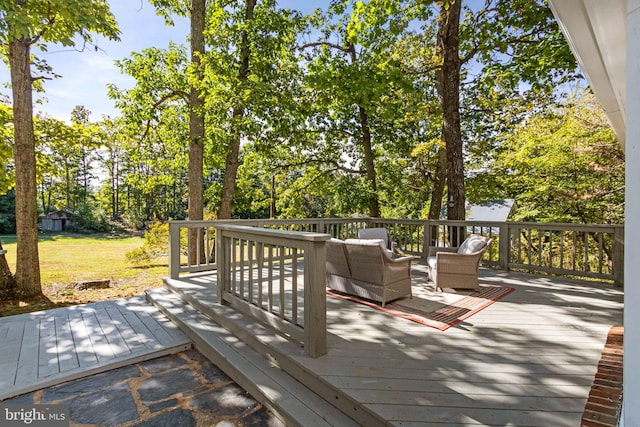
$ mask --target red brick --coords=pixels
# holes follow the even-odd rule
[[[622,402],[623,359],[624,355],[623,340],[624,330],[623,326],[615,326],[610,328],[593,383],[590,391],[581,422],[581,427],[616,427],[620,417]]]
[[[586,410],[601,414],[609,415],[613,416],[617,416],[619,412],[618,405],[605,406],[599,405],[594,404],[589,401],[586,405]]]
[[[596,375],[600,375],[612,377],[616,377],[620,378],[621,381],[623,377],[623,374],[622,369],[619,368],[603,367],[599,369],[598,370]]]
[[[612,326],[609,331],[609,335],[612,336],[618,336],[623,337],[624,335],[624,326],[618,325],[620,326]]]
[[[594,382],[598,384],[615,388],[619,387],[621,383],[621,379],[609,379],[605,376],[597,375]]]
[[[602,422],[585,419],[583,418],[580,425],[582,427],[615,427],[617,426],[606,423],[602,423]]]
[[[620,395],[620,391],[616,388],[598,384],[593,384],[591,390],[590,394],[600,397],[614,399]]]
[[[592,420],[610,424],[614,426],[618,424],[618,417],[605,414],[598,412],[588,411],[584,413],[583,418],[584,419]]]
[[[598,370],[600,371],[601,370],[605,372],[622,373],[623,364],[621,360],[620,362],[606,361],[602,360],[598,365]]]
[[[619,405],[621,401],[620,399],[614,399],[597,397],[597,396],[590,395],[588,401],[589,403],[593,403],[595,404],[604,406]]]

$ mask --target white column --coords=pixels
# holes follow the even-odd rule
[[[624,388],[623,393],[624,405],[622,424],[628,427],[640,426],[640,184],[640,124],[640,0],[627,0],[627,47],[626,100],[627,104],[626,115],[626,148],[625,152],[626,164],[625,225],[625,247],[624,348]]]

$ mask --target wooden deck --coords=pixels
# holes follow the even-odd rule
[[[67,307],[40,312],[0,318],[0,401],[5,399],[45,387],[149,359],[181,351],[191,347],[191,342],[179,329],[141,296],[125,299]]]
[[[513,293],[448,330],[442,331],[388,315],[364,306],[335,298],[328,298],[327,313],[329,351],[327,355],[314,359],[304,354],[300,347],[279,337],[270,336],[256,324],[246,326],[262,341],[258,344],[274,363],[361,424],[372,425],[423,426],[575,426],[579,425],[610,325],[622,324],[623,292],[608,285],[543,276],[482,269],[480,282],[507,285],[517,289]],[[226,309],[216,304],[214,276],[194,275],[167,281],[168,286],[205,312],[214,313]],[[417,272],[413,281],[414,286],[427,286],[424,275]],[[415,270],[425,270],[418,262]]]

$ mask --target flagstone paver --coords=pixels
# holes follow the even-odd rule
[[[264,426],[283,427],[283,423],[196,350],[188,351],[120,368],[94,376],[50,387],[3,401],[2,404],[67,404],[70,410],[71,425],[126,426],[176,426],[185,427],[203,425],[220,427],[229,426]]]

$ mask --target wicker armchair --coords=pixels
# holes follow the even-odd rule
[[[472,234],[462,243],[460,247],[429,247],[429,255],[427,259],[430,279],[434,282],[436,289],[451,288],[461,289],[459,288],[475,289],[479,288],[478,273],[479,264],[485,251],[490,247],[492,240],[479,235]]]

